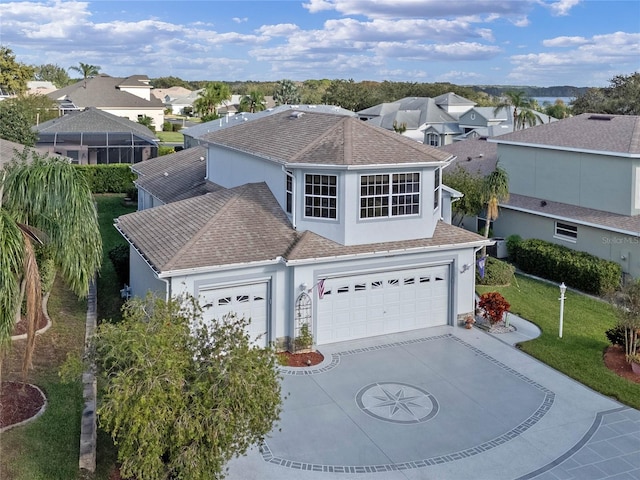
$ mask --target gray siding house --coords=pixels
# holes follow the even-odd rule
[[[538,238],[560,244],[619,263],[627,276],[640,278],[640,116],[584,114],[572,118],[503,135],[487,140],[496,143],[499,162],[509,175],[511,195],[509,201],[502,204],[500,217],[494,222],[494,234],[501,237],[516,233],[525,238]]]
[[[260,345],[274,342],[285,347],[304,324],[309,326],[317,345],[454,323],[474,310],[475,254],[488,241],[476,234],[453,226],[444,221],[450,199],[457,194],[441,185],[441,171],[453,156],[349,116],[290,109],[198,136],[201,146],[137,165],[139,189],[149,195],[140,211],[120,217],[115,225],[131,245],[131,294],[140,297],[151,291],[166,299],[186,292],[199,298],[209,320],[233,312],[251,319],[250,333]],[[180,174],[178,165],[192,173]]]

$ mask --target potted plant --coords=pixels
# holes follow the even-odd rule
[[[467,329],[471,329],[475,323],[475,320],[472,315],[471,316],[470,314],[465,317],[465,321],[464,321],[466,330]]]
[[[635,353],[633,354],[629,354],[626,358],[627,360],[631,365],[632,370],[636,375],[640,375],[640,353]]]

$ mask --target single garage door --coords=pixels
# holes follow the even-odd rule
[[[449,316],[449,267],[445,265],[418,269],[398,270],[345,277],[327,278],[318,290],[317,327],[317,344],[322,344],[361,338],[447,324]]]
[[[204,307],[203,316],[205,320],[217,318],[222,319],[227,313],[234,313],[239,317],[250,319],[249,334],[251,339],[257,339],[256,344],[262,347],[266,346],[269,340],[268,335],[268,282],[257,283],[223,288],[200,290],[200,302]]]

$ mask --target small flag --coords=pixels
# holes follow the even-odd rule
[[[318,293],[319,299],[322,299],[324,295],[324,279],[321,279],[318,283]]]
[[[480,278],[483,279],[485,274],[485,264],[486,258],[484,255],[483,257],[479,258],[477,262],[479,271]]]

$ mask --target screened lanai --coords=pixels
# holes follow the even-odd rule
[[[69,157],[74,163],[87,164],[137,163],[157,156],[157,144],[158,140],[152,132],[145,126],[94,108],[89,108],[83,111],[67,113],[61,117],[43,123],[34,128],[38,136],[37,146],[51,152]]]

